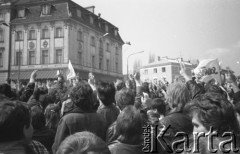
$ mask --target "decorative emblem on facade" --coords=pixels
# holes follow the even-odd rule
[[[48,42],[45,40],[43,43],[43,47],[46,48],[48,47]]]
[[[29,47],[30,49],[34,49],[35,48],[35,44],[31,41],[30,43],[29,41]]]

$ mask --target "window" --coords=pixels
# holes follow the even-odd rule
[[[109,52],[110,52],[110,50],[109,43],[106,43],[106,51]]]
[[[95,37],[93,36],[91,36],[91,46],[95,46],[94,47],[96,46]]]
[[[79,64],[82,65],[82,52],[78,52],[78,54]]]
[[[108,71],[110,71],[109,60],[107,58],[106,63],[107,72]]]
[[[93,18],[94,17],[90,16],[90,23],[93,24],[94,22]]]
[[[51,5],[47,4],[43,5],[42,6],[42,15],[50,15],[51,11]]]
[[[48,50],[42,50],[42,57],[41,55],[42,59],[42,64],[48,64],[49,62],[48,54]]]
[[[22,31],[17,31],[16,34],[16,40],[19,41],[23,40],[23,35]]]
[[[157,68],[154,68],[153,71],[155,73],[157,73]]]
[[[49,30],[47,29],[43,29],[42,32],[42,38],[45,39],[49,38]]]
[[[162,72],[166,72],[166,68],[164,67],[162,67]]]
[[[62,49],[57,49],[56,52],[56,63],[58,64],[62,63]]]
[[[77,16],[81,18],[82,17],[82,13],[81,10],[78,9],[77,12]]]
[[[4,33],[3,29],[0,29],[0,42],[4,42]]]
[[[99,48],[102,49],[103,49],[103,42],[101,38],[99,41]]]
[[[0,52],[0,67],[3,67],[3,54],[4,53]]]
[[[57,38],[59,38],[63,36],[62,33],[62,29],[63,28],[59,27],[57,29],[56,27],[55,36]]]
[[[105,31],[108,32],[109,31],[108,26],[109,25],[105,25]]]
[[[29,39],[31,40],[36,39],[36,34],[35,30],[29,30]]]
[[[83,36],[82,31],[79,30],[77,34],[77,37],[78,41],[83,41]]]
[[[24,9],[19,9],[18,11],[18,15],[17,13],[18,17],[19,18],[24,18],[25,16],[25,7]]]
[[[102,67],[102,58],[99,58],[99,68],[101,71]]]
[[[35,63],[35,51],[29,51],[29,65],[34,65]]]
[[[116,69],[116,72],[118,72],[118,63],[117,61],[115,65]]]
[[[0,13],[0,21],[4,21],[5,19],[5,14],[4,13]]]
[[[95,56],[92,56],[92,68],[95,68]]]
[[[148,74],[148,70],[146,70],[148,69],[144,70],[144,74],[147,75]]]
[[[20,51],[16,52],[16,65],[22,65],[22,51],[18,52]]]

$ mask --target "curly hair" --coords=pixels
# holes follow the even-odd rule
[[[237,124],[237,118],[236,118],[233,106],[224,96],[218,93],[209,93],[211,92],[200,95],[198,98],[196,98],[188,104],[185,106],[185,110],[189,113],[190,116],[194,116],[192,115],[197,114],[199,120],[208,131],[212,127],[217,130],[220,135],[225,132],[228,131],[232,131],[237,134],[239,132]]]
[[[76,84],[76,85],[72,90],[70,94],[70,97],[72,101],[75,105],[83,110],[87,111],[92,110],[94,102],[93,96],[94,97],[92,88],[90,86],[88,83],[89,82],[84,81],[80,81],[80,82]]]

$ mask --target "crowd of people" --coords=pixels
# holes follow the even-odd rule
[[[207,133],[211,130],[219,134],[214,138],[212,147],[218,153],[226,152],[234,153],[240,145],[240,86],[239,79],[232,73],[226,74],[224,80],[220,83],[213,79],[205,83],[187,75],[184,66],[181,65],[181,69],[180,73],[185,79],[185,83],[179,80],[171,84],[166,84],[162,82],[155,84],[141,81],[139,73],[129,76],[128,80],[124,81],[119,79],[114,83],[95,80],[94,76],[91,73],[88,80],[81,80],[79,76],[67,83],[62,74],[58,74],[57,80],[53,85],[39,86],[36,81],[37,71],[33,71],[30,77],[28,84],[24,87],[13,90],[8,82],[0,85],[0,153],[7,154],[104,154],[139,154],[143,153],[143,147],[145,140],[143,136],[143,127],[147,125],[158,126],[156,137],[161,133],[162,128],[169,128],[168,133],[164,134],[164,140],[158,140],[156,153],[192,153],[194,144],[193,138],[193,134],[197,132]],[[190,135],[190,141],[188,147],[191,150],[183,150],[183,144],[176,145],[172,143],[179,139],[175,136],[179,132],[183,132]],[[204,154],[210,153],[206,138],[199,138],[199,153]],[[225,147],[220,148],[219,143],[224,140],[229,139],[224,133],[231,132],[234,136],[235,145],[233,150],[230,142],[225,144]]]

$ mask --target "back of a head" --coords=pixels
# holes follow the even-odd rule
[[[121,90],[117,92],[115,96],[115,100],[117,105],[120,109],[121,110],[123,110],[126,106],[130,105],[134,105],[134,94],[131,89],[126,88],[122,88]]]
[[[139,141],[142,136],[142,132],[143,120],[140,111],[138,110],[133,106],[128,106],[123,109],[123,110],[119,115],[116,122],[116,133],[120,135],[118,139],[119,140],[124,143],[135,142]],[[132,140],[133,138],[134,140],[134,141]]]
[[[97,94],[102,103],[106,106],[111,105],[114,101],[115,93],[115,89],[114,84],[113,84],[106,82],[99,81],[97,84]]]
[[[45,121],[45,117],[43,111],[39,106],[35,105],[36,106],[31,107],[32,119],[32,125],[35,130],[38,130],[44,127],[46,122]]]
[[[225,132],[232,132],[236,134],[238,134],[239,130],[238,131],[237,121],[234,110],[233,105],[222,95],[218,93],[206,93],[202,95],[201,95],[197,98],[196,98],[187,105],[186,106],[186,111],[190,113],[191,117],[192,115],[197,114],[199,120],[208,131],[212,126],[214,130],[216,130],[221,135]]]
[[[4,84],[0,84],[0,93],[5,95],[6,96],[10,98],[11,96],[11,92],[12,94],[11,90],[11,86],[5,83]]]
[[[78,107],[83,110],[90,111],[88,110],[92,110],[93,104],[93,100],[94,102],[93,97],[94,97],[93,95],[93,91],[89,84],[85,81],[80,81],[80,82],[76,84],[76,85],[72,90],[70,94],[70,97],[73,103]]]
[[[25,127],[29,128],[31,120],[31,116],[30,111],[25,103],[17,101],[0,100],[0,142],[6,142],[20,140],[24,138],[23,129]]]
[[[191,97],[190,93],[185,84],[177,82],[178,83],[174,83],[168,86],[166,100],[172,110],[174,107],[176,111],[182,111],[186,103],[188,103],[190,101]]]
[[[142,92],[149,93],[149,83],[147,82],[143,82],[142,85]]]
[[[167,105],[163,100],[159,98],[154,98],[156,99],[153,99],[151,103],[151,107],[150,108],[154,110],[155,109],[157,109],[158,113],[162,115],[165,115],[166,113],[166,107],[167,109],[166,105]]]
[[[75,153],[80,154],[111,154],[106,144],[101,138],[90,132],[84,131],[83,132],[79,132],[69,136],[62,142],[58,149],[56,154],[71,154]]]
[[[226,97],[227,99],[227,95],[219,86],[212,84],[206,84],[204,88],[206,93],[207,93],[211,92],[209,93],[215,92],[213,93],[218,93]]]
[[[46,126],[50,129],[56,130],[58,125],[58,123],[60,119],[60,109],[58,105],[56,104],[49,104],[46,108],[44,113],[46,121]]]

